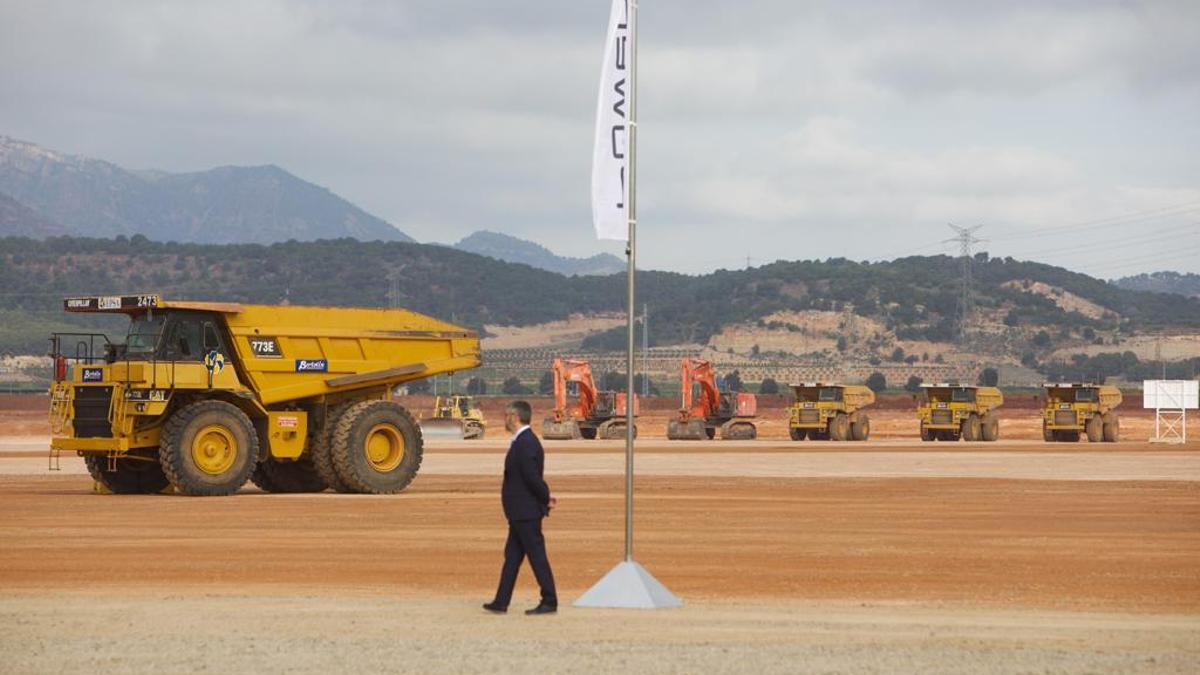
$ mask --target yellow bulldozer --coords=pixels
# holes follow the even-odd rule
[[[390,399],[391,390],[400,383],[480,366],[480,342],[475,332],[407,310],[257,305],[215,302],[167,301],[157,295],[70,297],[63,303],[67,312],[102,312],[124,314],[130,318],[126,340],[118,344],[99,334],[55,333],[51,339],[54,368],[50,407],[52,463],[64,451],[81,454],[93,479],[113,493],[154,493],[171,486],[180,494],[212,496],[233,494],[249,480],[267,492],[317,492],[330,488],[340,492],[382,494],[401,492],[415,477],[422,461],[423,439],[419,425],[407,409]]]
[[[462,395],[436,396],[432,417],[421,419],[420,423],[423,433],[429,437],[439,436],[460,438],[465,440],[484,439],[486,431],[486,422],[481,410],[475,406],[473,397]]]

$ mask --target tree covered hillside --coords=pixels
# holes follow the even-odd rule
[[[41,352],[48,327],[95,326],[102,319],[61,313],[61,299],[64,295],[143,292],[188,299],[327,305],[400,306],[476,328],[486,324],[527,325],[566,318],[573,313],[610,312],[624,309],[624,276],[570,277],[442,247],[400,242],[360,242],[348,239],[257,245],[214,245],[159,243],[137,236],[112,239],[52,238],[43,241],[11,237],[0,240],[0,351]],[[843,260],[780,262],[757,268],[695,276],[664,272],[639,272],[639,302],[648,303],[655,318],[654,344],[702,342],[728,324],[755,321],[780,310],[845,309],[881,320],[901,337],[947,340],[953,338],[961,260],[945,256],[905,258],[880,264]],[[975,260],[976,302],[981,312],[1001,313],[1009,326],[1040,325],[1127,331],[1163,327],[1200,327],[1200,300],[1123,289],[1100,280],[1047,265],[981,256]],[[1051,298],[1023,288],[1030,282],[1058,288],[1103,308],[1095,318],[1064,310]],[[603,346],[621,331],[597,337],[596,346]]]

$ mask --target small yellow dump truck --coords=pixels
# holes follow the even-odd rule
[[[999,388],[948,383],[922,385],[922,393],[917,410],[920,421],[920,436],[923,441],[997,441],[1000,432],[999,419],[996,409],[1003,404],[1003,396]]]
[[[1119,416],[1115,410],[1123,400],[1120,390],[1113,386],[1082,383],[1048,383],[1043,385],[1045,392],[1043,408],[1043,433],[1045,442],[1076,442],[1085,434],[1090,442],[1115,442],[1119,440],[1120,432]]]
[[[165,300],[156,295],[67,298],[65,311],[124,313],[131,319],[125,343],[115,344],[102,334],[54,333],[51,339],[55,371],[51,391],[52,460],[65,450],[82,455],[93,478],[113,493],[152,493],[173,486],[177,492],[192,495],[229,495],[250,481],[269,492],[318,492],[328,488],[341,492],[384,494],[402,491],[415,477],[422,461],[423,438],[413,415],[389,396],[394,387],[404,382],[481,365],[480,344],[477,333],[408,310],[256,305]]]
[[[870,419],[863,409],[875,402],[875,393],[867,386],[810,382],[791,385],[796,399],[789,409],[789,433],[792,440],[805,440],[864,441],[870,438]]]

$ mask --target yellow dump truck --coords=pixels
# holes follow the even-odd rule
[[[1120,435],[1120,423],[1118,414],[1115,410],[1121,403],[1123,398],[1119,389],[1113,386],[1078,383],[1048,383],[1043,385],[1045,392],[1043,411],[1043,439],[1048,442],[1076,442],[1085,434],[1090,442],[1117,442]]]
[[[404,382],[481,365],[480,345],[477,333],[408,310],[256,305],[165,300],[156,295],[67,298],[65,311],[121,313],[130,317],[126,342],[118,344],[99,334],[55,333],[51,339],[55,370],[51,391],[52,461],[63,451],[79,453],[96,481],[113,493],[152,493],[173,486],[177,492],[192,495],[229,495],[250,480],[269,492],[317,492],[329,488],[342,492],[382,494],[402,491],[415,477],[422,461],[423,441],[419,426],[408,411],[390,398],[392,388]]]
[[[920,433],[922,441],[996,441],[1000,435],[999,418],[995,410],[1003,404],[1003,396],[999,388],[948,383],[922,385],[922,393],[917,410],[920,421]]]
[[[866,412],[861,410],[875,402],[875,393],[866,386],[812,382],[791,385],[796,399],[789,409],[789,432],[792,440],[803,440],[866,441],[870,434],[870,421]]]

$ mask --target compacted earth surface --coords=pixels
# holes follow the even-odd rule
[[[898,433],[866,443],[793,443],[769,437],[755,442],[674,443],[650,437],[637,442],[634,557],[686,603],[671,610],[594,610],[569,604],[623,557],[623,445],[619,442],[547,443],[547,477],[561,504],[544,525],[563,604],[555,617],[525,617],[521,610],[538,602],[531,573],[523,570],[512,611],[504,616],[485,614],[479,607],[494,591],[506,533],[497,495],[505,441],[498,429],[483,442],[429,441],[421,473],[409,489],[397,496],[263,494],[250,486],[229,498],[97,495],[79,457],[63,456],[60,471],[47,471],[47,431],[35,413],[10,403],[0,421],[0,672],[393,671],[422,672],[1020,672],[1197,672],[1200,668],[1200,445],[1149,445],[1145,433],[1116,444],[1047,444],[1020,437],[987,444],[922,443]]]

